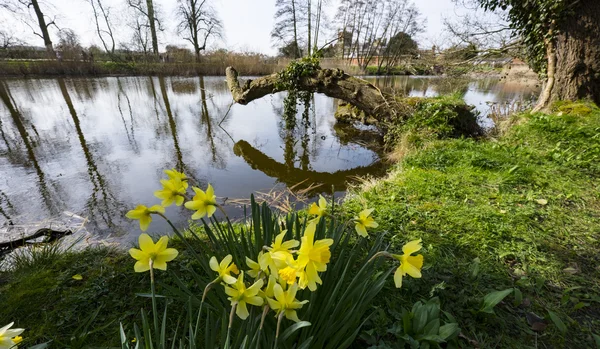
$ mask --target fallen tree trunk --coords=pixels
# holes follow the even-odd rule
[[[50,243],[56,241],[62,237],[73,233],[69,230],[65,231],[61,231],[53,230],[48,228],[44,228],[36,231],[29,235],[20,237],[13,240],[4,242],[0,242],[0,254],[8,252],[20,247],[22,247],[32,243],[31,241],[37,239],[41,237],[46,237],[41,243]]]
[[[350,103],[379,121],[388,120],[398,115],[399,107],[393,97],[382,93],[380,89],[366,81],[349,75],[338,69],[321,69],[312,74],[301,79],[298,89],[305,91],[321,93]],[[281,84],[277,73],[253,80],[246,80],[242,86],[239,81],[237,71],[232,67],[227,67],[226,72],[226,80],[235,102],[245,105],[252,101],[273,93],[282,92]]]

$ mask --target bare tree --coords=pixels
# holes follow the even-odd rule
[[[133,34],[131,40],[134,50],[138,51],[142,51],[145,55],[149,53],[149,39],[150,35],[149,30],[149,25],[146,17],[142,16],[135,16],[127,25],[133,30]]]
[[[49,31],[49,27],[53,25],[58,28],[55,22],[55,18],[50,18],[42,11],[39,0],[8,0],[1,3],[1,6],[15,14],[31,16],[31,10],[33,10],[33,15],[35,15],[35,22],[37,23],[35,26],[31,24],[29,18],[24,19],[23,22],[32,29],[33,33],[43,39],[46,50],[50,58],[56,58],[56,57]]]
[[[200,51],[205,50],[209,38],[214,37],[221,37],[223,29],[222,23],[218,17],[217,13],[214,8],[210,5],[209,0],[178,0],[178,14],[180,21],[178,28],[179,34],[185,34],[184,39],[190,42],[194,48],[196,62],[200,62]]]
[[[95,21],[96,29],[97,34],[101,41],[106,52],[113,56],[114,56],[115,47],[116,45],[110,13],[111,9],[110,7],[105,7],[101,0],[85,0],[91,5],[93,12]],[[111,46],[106,42],[110,41],[110,45]]]
[[[382,64],[390,49],[389,43],[402,32],[412,36],[423,30],[425,22],[420,18],[420,14],[413,2],[409,0],[342,0],[337,16],[341,22],[341,35],[344,41],[342,45],[342,55],[345,56],[347,45],[349,49],[348,58],[352,61],[356,61],[362,70],[366,69],[376,56],[380,57],[378,65]],[[346,42],[347,38],[352,41],[349,46]]]
[[[0,30],[0,48],[5,49],[19,45],[22,45],[23,43],[20,39],[16,38],[13,33],[7,32],[9,31]]]
[[[139,15],[145,17],[145,20],[136,20],[137,24],[136,27],[139,28],[142,23],[146,23],[150,31],[151,41],[152,47],[152,51],[155,56],[158,56],[159,50],[158,51],[157,25],[158,23],[158,30],[162,30],[160,22],[156,15],[156,11],[154,5],[153,0],[127,0],[127,5],[131,8],[138,12]]]
[[[276,6],[277,10],[275,14],[276,23],[271,33],[272,39],[278,44],[285,47],[287,46],[293,48],[294,54],[293,58],[300,58],[302,54],[300,49],[301,45],[301,35],[300,30],[301,24],[306,16],[306,7],[301,4],[301,0],[276,0]],[[308,44],[310,47],[310,42]]]

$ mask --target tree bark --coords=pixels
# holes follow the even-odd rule
[[[575,9],[575,14],[562,25],[561,30],[556,39],[556,66],[555,81],[549,102],[561,100],[567,100],[590,99],[600,106],[600,0],[581,0]]]
[[[383,94],[377,87],[366,81],[349,75],[338,69],[322,69],[302,79],[298,88],[305,91],[321,93],[350,103],[379,121],[388,120],[399,115],[396,109],[398,105],[393,97]],[[237,70],[229,66],[226,70],[226,80],[235,102],[244,105],[270,94],[284,91],[279,85],[279,77],[277,73],[254,80],[248,80],[240,87]]]

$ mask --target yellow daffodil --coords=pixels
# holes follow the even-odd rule
[[[180,172],[179,172],[175,169],[171,169],[169,170],[165,170],[164,172],[169,178],[169,179],[182,182],[182,186],[187,190],[188,186],[188,178],[184,173]]]
[[[230,275],[231,273],[238,274],[240,273],[237,267],[232,261],[232,255],[226,255],[220,263],[217,260],[215,256],[211,257],[209,264],[210,268],[214,271],[218,273],[218,278],[227,284],[233,284],[236,282],[236,278]]]
[[[396,287],[401,289],[402,283],[402,277],[408,274],[410,276],[414,278],[422,278],[421,269],[423,265],[423,256],[421,255],[412,256],[410,255],[418,251],[422,248],[421,241],[423,240],[419,239],[418,240],[414,240],[404,245],[402,249],[404,255],[391,255],[396,259],[400,261],[400,265],[396,271],[394,275],[394,279]]]
[[[314,237],[316,228],[315,224],[309,224],[302,238],[302,242],[298,254],[297,261],[299,268],[303,268],[306,273],[306,283],[311,291],[315,291],[317,287],[316,284],[322,284],[322,281],[317,273],[327,271],[327,264],[330,260],[331,254],[329,246],[333,245],[333,239],[325,239],[314,241]],[[303,286],[301,282],[300,286]]]
[[[274,287],[278,282],[278,280],[272,275],[270,275],[268,281],[267,286],[259,291],[259,296],[260,296],[265,299],[274,297]]]
[[[236,304],[236,314],[244,321],[249,315],[247,304],[258,306],[262,306],[264,304],[264,300],[258,294],[264,283],[262,279],[260,279],[251,286],[247,288],[244,282],[244,272],[242,271],[235,282],[231,286],[225,286],[225,293],[227,294],[232,305]]]
[[[270,275],[269,271],[268,264],[267,260],[266,262],[264,256],[265,253],[261,251],[258,256],[258,261],[260,262],[257,262],[247,257],[246,258],[246,262],[247,266],[251,269],[246,273],[250,276],[254,278],[257,278],[260,273],[262,272],[266,275]]]
[[[186,190],[182,181],[178,179],[173,179],[167,180],[163,179],[159,181],[163,187],[162,189],[154,192],[154,196],[164,201],[160,204],[164,207],[168,207],[174,203],[178,206],[182,205],[184,201],[184,197]]]
[[[259,257],[259,264],[263,267],[268,266],[273,274],[278,275],[279,269],[287,267],[286,262],[288,259],[293,257],[292,254],[291,249],[297,247],[300,243],[296,240],[289,240],[284,242],[283,240],[286,234],[286,230],[275,236],[275,240],[269,248],[268,247],[268,252]]]
[[[318,205],[316,204],[318,203],[311,203],[313,204],[309,207],[309,211],[308,213],[312,215],[318,215],[315,219],[316,222],[327,213],[327,202],[325,198],[321,195],[319,196]]]
[[[307,300],[302,301],[298,301],[295,297],[298,289],[298,285],[294,284],[289,287],[287,291],[284,291],[281,285],[275,283],[273,291],[274,295],[274,300],[272,297],[267,299],[269,306],[279,314],[283,313],[287,319],[291,320],[295,322],[299,322],[300,321],[297,315],[296,310],[302,308],[302,306],[308,302]]]
[[[359,213],[358,217],[354,219],[356,223],[355,227],[356,231],[360,236],[364,237],[368,237],[367,228],[378,228],[378,223],[374,221],[371,215],[374,209],[365,209]]]
[[[0,349],[17,348],[18,343],[22,342],[22,337],[19,335],[24,332],[24,329],[17,328],[13,329],[9,329],[13,326],[14,322],[13,322],[1,328],[0,329]]]
[[[126,215],[127,218],[135,220],[139,220],[140,228],[143,232],[147,230],[152,220],[151,214],[155,213],[159,213],[164,214],[165,211],[163,206],[156,205],[149,208],[143,205],[138,205],[134,210],[130,210]]]
[[[217,208],[216,198],[213,187],[209,183],[206,193],[197,187],[193,187],[193,189],[196,194],[192,199],[192,200],[185,203],[185,207],[191,210],[196,211],[191,218],[195,220],[203,218],[204,216],[208,216],[209,218],[213,215]]]
[[[293,267],[289,266],[279,270],[279,274],[280,278],[286,282],[287,284],[291,285],[295,283],[298,274],[298,270]]]
[[[173,248],[167,248],[169,238],[166,236],[161,237],[156,244],[155,244],[150,236],[144,233],[139,236],[139,245],[140,249],[132,248],[129,250],[129,254],[137,261],[134,266],[135,272],[144,272],[150,270],[151,265],[155,269],[167,270],[167,262],[169,262],[176,258],[178,254],[177,250]]]

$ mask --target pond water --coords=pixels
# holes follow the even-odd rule
[[[295,130],[287,131],[282,117],[284,94],[278,94],[255,101],[246,106],[233,105],[223,77],[110,77],[104,78],[46,79],[10,79],[0,82],[0,225],[40,221],[70,211],[88,218],[88,229],[96,234],[128,240],[138,235],[137,224],[124,218],[124,214],[137,204],[159,204],[152,193],[159,188],[164,169],[176,167],[184,170],[195,184],[203,188],[211,182],[228,215],[241,217],[243,202],[235,199],[248,199],[251,193],[292,187],[310,198],[321,192],[344,192],[347,181],[358,176],[384,174],[385,167],[374,143],[336,124],[333,116],[338,102],[323,95],[315,95],[307,114],[300,105]],[[446,86],[445,79],[397,77],[393,78],[367,78],[375,84],[411,95],[433,95],[457,90],[485,116],[488,101],[501,102],[533,98],[538,92],[535,87],[503,84],[495,80],[481,80]],[[166,213],[177,225],[184,225],[189,217],[189,211],[171,206]],[[166,224],[157,218],[150,227],[151,232],[168,232]]]

